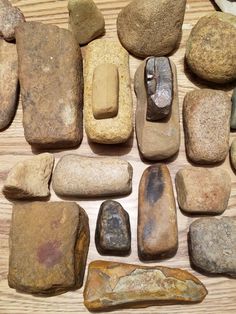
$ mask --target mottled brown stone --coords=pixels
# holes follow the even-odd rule
[[[13,206],[13,210],[9,244],[10,249],[8,281],[10,287],[24,292],[45,295],[52,295],[62,293],[82,286],[87,257],[89,242],[89,228],[87,215],[83,209],[75,203],[71,202],[33,202],[35,203],[17,204]]]
[[[178,269],[174,269],[160,266],[150,267],[113,262],[99,261],[95,261],[89,264],[88,274],[84,292],[84,303],[89,311],[104,311],[127,307],[136,308],[141,308],[156,305],[182,304],[197,303],[202,301],[207,294],[207,290],[199,280],[191,274],[184,270]]]
[[[99,253],[103,255],[107,255],[124,256],[129,254],[131,249],[131,237],[129,215],[117,201],[107,200],[101,204],[100,210],[98,215],[97,222],[95,237],[96,246]]]
[[[23,108],[23,122],[26,140],[32,145],[42,148],[65,148],[75,146],[79,144],[83,136],[82,121],[83,81],[82,70],[82,60],[80,48],[73,36],[68,30],[61,29],[53,25],[46,25],[36,22],[22,23],[16,30],[16,39],[19,63],[19,75]]]
[[[144,172],[141,179],[139,187],[138,221],[138,251],[140,259],[143,260],[148,261],[171,257],[176,253],[178,246],[178,233],[177,224],[176,207],[171,178],[167,166],[163,165],[154,165],[147,168]]]

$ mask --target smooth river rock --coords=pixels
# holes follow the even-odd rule
[[[54,190],[58,195],[67,196],[83,197],[87,198],[92,197],[115,196],[129,194],[132,189],[132,180],[133,170],[131,165],[126,161],[118,158],[100,157],[88,157],[76,155],[66,155],[61,158],[57,164],[52,179],[52,185]]]
[[[189,234],[189,250],[192,263],[196,268],[208,273],[215,274],[229,275],[236,278],[236,245],[235,247],[236,239],[236,217],[222,217],[221,219],[211,218],[202,218],[195,221],[190,225]]]
[[[20,203],[13,206],[12,222],[11,223],[9,244],[10,248],[8,282],[10,287],[28,293],[43,295],[54,295],[78,288],[82,286],[87,257],[89,242],[89,230],[88,217],[84,210],[78,205],[72,202],[34,202],[23,204]]]
[[[151,267],[113,262],[99,261],[95,261],[89,264],[88,274],[84,292],[84,303],[88,310],[93,312],[98,311],[106,311],[122,308],[142,308],[154,305],[185,304],[202,302],[207,294],[207,290],[204,286],[198,279],[188,272],[184,270],[164,267],[160,266]]]
[[[231,125],[230,123],[231,129],[234,129],[235,131],[236,127],[236,87],[233,91],[232,97],[231,101],[232,99],[232,104],[231,119]]]
[[[32,145],[38,148],[66,148],[76,146],[81,142],[83,134],[82,117],[83,89],[82,58],[80,48],[73,36],[68,30],[62,29],[54,25],[48,25],[37,22],[27,22],[16,28],[16,40],[19,64],[19,73],[23,110],[23,123],[26,140]]]
[[[211,164],[223,161],[226,157],[228,153],[229,147],[230,123],[231,105],[231,101],[226,92],[207,89],[203,89],[199,90],[194,90],[186,94],[183,107],[183,119],[185,135],[185,139],[186,153],[191,161],[202,164]]]
[[[177,197],[180,208],[185,212],[189,214],[222,214],[227,208],[230,195],[231,191],[231,178],[229,174],[226,170],[217,168],[212,169],[202,168],[198,168],[190,166],[185,167],[177,172],[175,180],[177,193]]]
[[[178,248],[178,233],[176,207],[172,183],[169,171],[166,165],[154,165],[147,168],[143,174],[139,186],[138,211],[138,230],[137,234],[138,242],[138,253],[141,260],[149,261],[172,257],[176,252]]]
[[[95,241],[97,249],[100,254],[104,255],[125,256],[129,254],[131,250],[131,236],[129,215],[119,203],[112,200],[108,200],[102,203],[98,215],[95,236]]]
[[[6,197],[14,199],[22,199],[38,197],[46,197],[50,195],[49,186],[49,180],[50,180],[54,163],[54,156],[48,153],[44,153],[25,160],[17,163],[10,171],[4,184],[3,188],[3,192]]]
[[[234,0],[215,0],[216,3],[223,12],[228,13],[235,15],[236,15],[236,1]]]

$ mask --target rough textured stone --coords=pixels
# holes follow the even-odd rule
[[[179,269],[173,269],[165,267],[150,267],[113,262],[95,261],[89,264],[88,275],[84,292],[84,303],[89,311],[101,311],[112,310],[117,308],[138,307],[145,307],[155,305],[193,303],[201,302],[207,294],[207,291],[203,284],[195,277],[186,271]]]
[[[0,38],[0,83],[1,81],[0,88],[0,100],[1,98],[0,107],[0,130],[6,128],[10,123],[14,117],[17,105],[18,93],[18,67],[16,46],[14,44],[8,43],[4,40]]]
[[[87,135],[90,141],[103,144],[116,144],[126,142],[131,136],[133,128],[132,118],[133,112],[131,88],[129,68],[129,56],[127,52],[119,43],[118,41],[114,41],[99,39],[89,44],[86,50],[85,59],[84,75],[85,83],[84,105],[85,127]],[[93,77],[95,69],[103,63],[110,63],[117,66],[119,74],[119,95],[118,112],[115,117],[107,119],[95,119],[93,114],[92,105]]]
[[[236,1],[234,0],[215,0],[216,3],[223,12],[228,13],[235,15],[236,15]]]
[[[190,225],[189,234],[189,250],[192,263],[199,269],[214,274],[224,274],[236,277],[236,249],[235,245],[236,241],[236,217],[224,217],[220,219],[212,218],[202,218],[195,221]]]
[[[82,121],[83,86],[82,65],[82,58],[79,46],[69,31],[53,25],[46,25],[36,22],[26,22],[16,29],[16,39],[19,63],[19,77],[20,81],[23,110],[23,122],[26,140],[32,145],[41,148],[65,148],[78,145],[82,139],[83,132]]]
[[[222,169],[216,169],[199,168],[188,166],[178,171],[176,175],[175,181],[176,185],[177,195],[179,205],[182,210],[190,214],[221,214],[227,209],[228,201],[230,196],[231,190],[231,180],[230,176],[226,170]]]
[[[132,178],[133,170],[131,165],[126,161],[121,159],[115,158],[99,157],[99,158],[79,156],[80,155],[66,155],[59,160],[52,177],[52,185],[55,192],[60,195],[66,196],[93,197],[97,197],[129,194],[132,189]]]
[[[25,292],[46,295],[51,295],[65,292],[82,286],[87,257],[89,242],[89,228],[87,215],[83,209],[75,203],[69,202],[33,202],[35,203],[19,204],[13,206],[12,222],[10,232],[10,249],[8,282],[10,287]]]
[[[98,252],[103,255],[107,255],[124,256],[129,254],[131,250],[131,237],[129,215],[117,201],[107,200],[101,204],[100,210],[98,215],[97,222],[95,237],[95,241]]]
[[[117,23],[117,29],[119,38],[123,46],[131,53],[136,56],[145,58],[151,56],[162,56],[168,54],[176,48],[181,35],[182,25],[184,17],[186,2],[186,0],[178,0],[174,1],[170,0],[133,0],[126,7],[122,9],[118,16]]]
[[[207,89],[203,89],[201,90],[195,90],[187,93],[184,100],[183,111],[186,151],[188,156],[193,162],[209,164],[223,161],[227,156],[229,148],[230,123],[231,101],[226,92]]]
[[[144,172],[141,179],[139,187],[138,223],[138,251],[140,259],[148,261],[171,257],[176,253],[178,246],[178,235],[177,220],[175,199],[170,175],[167,166],[163,165],[155,165],[147,168]]]
[[[11,169],[9,173],[3,188],[3,192],[7,197],[15,199],[39,197],[45,197],[50,194],[49,187],[49,181],[51,176],[54,163],[54,156],[48,153],[44,153],[18,163]]]
[[[231,159],[231,163],[235,171],[236,171],[236,139],[234,139],[231,145],[230,154]]]
[[[232,99],[232,104],[231,119],[231,129],[236,129],[236,87],[233,92]]]
[[[134,85],[137,98],[136,119],[136,133],[138,145],[142,157],[151,160],[162,160],[171,157],[179,150],[180,142],[179,108],[178,94],[177,79],[176,68],[173,62],[170,61],[173,77],[173,94],[172,109],[169,117],[155,122],[148,121],[146,118],[147,106],[147,96],[144,78],[146,59],[140,66],[136,72],[134,81]]]
[[[69,28],[72,32],[79,44],[85,44],[100,36],[104,34],[105,30],[105,23],[104,18],[101,12],[97,7],[93,0],[68,0],[69,20]]]
[[[0,0],[0,37],[3,37],[5,40],[10,41],[15,39],[15,27],[26,21],[23,14],[19,8],[15,7],[13,7],[9,1],[5,0]]]
[[[216,12],[201,18],[197,23],[192,30],[186,45],[186,59],[190,68],[195,74],[204,79],[213,82],[220,83],[224,83],[232,81],[236,78],[236,17],[230,14],[220,12]]]

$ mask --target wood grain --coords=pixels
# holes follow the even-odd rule
[[[16,292],[8,287],[7,281],[8,263],[8,237],[11,215],[11,203],[0,194],[0,314],[13,313],[17,314],[26,313],[56,313],[88,313],[83,304],[82,290],[70,292],[60,296],[48,298],[41,298]],[[132,309],[115,312],[128,314],[135,313],[139,314],[170,313],[188,314],[193,313],[236,313],[236,280],[220,277],[207,277],[200,274],[191,269],[189,262],[187,246],[187,238],[188,226],[195,219],[183,215],[178,209],[179,245],[179,249],[177,254],[174,258],[161,262],[162,265],[183,268],[198,276],[207,287],[209,294],[203,303],[189,306],[170,306],[152,307],[145,309]],[[94,242],[94,233],[99,206],[103,200],[85,201],[78,200],[81,206],[85,208],[90,217],[91,241],[88,262],[97,259],[115,260],[125,262],[140,263],[137,254],[136,232],[137,224],[137,206],[138,184],[142,174],[148,164],[141,161],[137,148],[136,139],[132,138],[126,145],[110,147],[88,144],[85,136],[80,148],[75,150],[54,152],[56,159],[70,152],[88,156],[102,155],[119,156],[129,161],[134,166],[133,192],[128,197],[118,199],[130,215],[132,234],[132,254],[127,258],[102,257],[97,253]],[[191,29],[199,18],[215,10],[213,4],[208,0],[188,0],[182,38],[179,48],[170,58],[177,64],[178,74],[179,92],[181,108],[185,93],[193,88],[208,86],[189,73],[184,64],[185,44]],[[0,133],[0,188],[1,188],[9,170],[17,161],[23,160],[38,152],[31,149],[24,139],[22,123],[22,111],[20,103],[16,115],[11,127]],[[39,21],[67,28],[67,1],[61,0],[56,1],[50,0],[13,0],[14,5],[19,6],[28,21]],[[118,12],[130,1],[122,0],[95,0],[105,17],[106,23],[106,38],[116,38],[116,19]],[[181,117],[181,147],[178,156],[167,162],[173,180],[178,169],[188,164],[185,153],[183,131]],[[228,157],[222,166],[229,171],[232,179],[232,191],[228,208],[224,215],[229,216],[236,215],[236,178],[230,166]],[[132,81],[140,60],[130,57],[130,66]],[[230,95],[233,87],[232,83],[224,87]],[[51,200],[59,199],[52,191]],[[134,106],[136,103],[135,94],[133,94]],[[231,141],[236,136],[231,133]],[[217,89],[223,88],[213,85]]]

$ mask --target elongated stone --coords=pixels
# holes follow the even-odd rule
[[[53,188],[56,193],[63,196],[96,197],[130,194],[132,188],[132,176],[133,172],[132,167],[127,161],[120,159],[103,157],[97,158],[85,157],[77,155],[66,155],[61,158],[58,163],[53,174],[52,183]]]
[[[232,103],[231,118],[231,125],[230,123],[231,129],[236,129],[236,88],[235,88],[232,95]]]
[[[1,98],[0,107],[0,130],[4,129],[9,125],[13,118],[15,114],[17,105],[18,93],[18,68],[17,53],[15,44],[8,43],[4,40],[0,38],[0,100]]]
[[[88,217],[84,210],[78,205],[72,202],[35,202],[31,203],[19,203],[13,206],[13,210],[10,234],[10,251],[8,281],[10,287],[24,292],[43,295],[52,295],[62,293],[82,286],[87,257],[89,242],[89,232]]]
[[[147,121],[147,93],[145,83],[145,69],[147,60],[145,60],[139,67],[136,72],[134,82],[137,99],[136,118],[136,133],[139,150],[143,158],[156,161],[166,159],[176,154],[179,149],[180,143],[179,107],[178,94],[176,70],[175,65],[170,60],[171,69],[173,76],[173,83],[172,108],[169,116],[159,121]]]
[[[231,163],[233,167],[233,168],[236,172],[236,139],[234,139],[231,145],[230,154],[231,159]]]
[[[176,207],[171,178],[167,166],[163,165],[155,165],[147,168],[144,172],[141,179],[139,187],[138,223],[138,251],[140,259],[143,260],[148,261],[171,257],[176,253],[178,246],[178,233],[177,224]]]
[[[20,25],[16,30],[16,39],[19,63],[19,77],[20,81],[23,110],[23,123],[26,139],[30,144],[40,148],[65,148],[78,145],[82,139],[83,132],[82,125],[83,78],[82,73],[82,58],[79,46],[70,32],[53,25],[47,25],[36,22],[28,22]]]
[[[103,311],[117,309],[117,308],[140,307],[140,308],[155,305],[193,303],[201,302],[207,294],[207,291],[203,284],[195,277],[186,271],[179,269],[173,269],[161,266],[150,267],[113,262],[99,261],[95,261],[89,264],[88,274],[84,292],[84,303],[89,311]]]
[[[129,254],[131,249],[131,237],[129,215],[117,201],[107,200],[101,204],[100,210],[98,215],[97,222],[95,237],[95,241],[97,249],[100,254],[107,255],[124,256]]]

